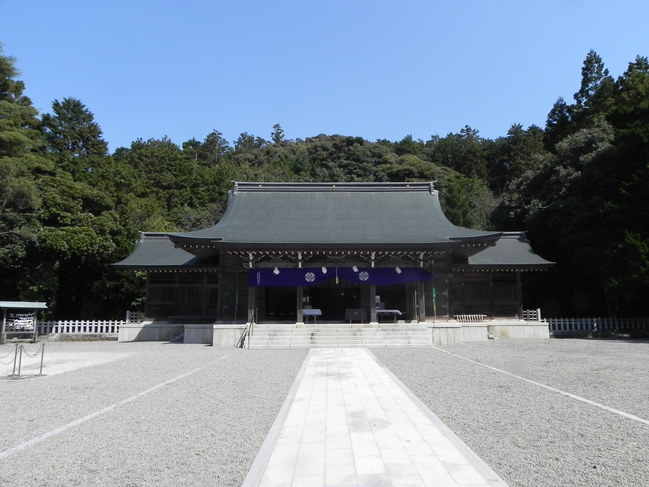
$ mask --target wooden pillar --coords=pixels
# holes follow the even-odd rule
[[[145,306],[144,313],[145,317],[151,316],[150,315],[150,306],[149,304],[151,300],[151,289],[150,276],[150,272],[146,272],[145,295]]]
[[[252,323],[256,321],[255,313],[255,309],[256,299],[255,301],[256,294],[255,292],[256,288],[249,285],[248,290],[248,303],[247,322]]]
[[[174,279],[173,302],[171,315],[178,315],[182,313],[179,311],[180,293],[179,289],[180,287],[180,275],[177,271],[174,274]]]
[[[466,309],[465,300],[465,288],[464,290],[465,282],[465,277],[463,272],[461,272],[460,275],[460,284],[459,288],[460,294],[460,303],[461,309],[458,314],[465,314],[467,313]],[[455,313],[458,313],[456,309]]]
[[[376,285],[371,283],[368,287],[369,291],[370,319],[370,324],[374,324],[378,323],[377,317],[376,306]]]
[[[489,294],[491,302],[491,318],[494,319],[495,317],[495,294],[493,278],[493,273],[489,271],[488,277],[489,275]]]
[[[208,280],[207,278],[208,274],[206,271],[202,274],[201,291],[202,289],[201,296],[202,296],[201,303],[201,316],[207,316],[207,304],[209,297],[207,284]]]
[[[224,319],[224,311],[223,313],[224,302],[223,298],[224,292],[224,273],[225,259],[223,253],[223,251],[219,251],[219,267],[217,277],[217,315],[216,317],[217,321],[222,322]]]
[[[303,311],[303,307],[304,305],[303,300],[304,290],[303,286],[297,286],[296,289],[296,322],[300,324],[304,324]]]
[[[516,270],[516,294],[518,311],[518,315],[519,319],[523,319],[522,298],[522,287],[521,272]]]
[[[217,288],[217,316],[216,318],[218,322],[223,321],[223,306],[224,278],[223,273],[219,271],[218,275]]]
[[[426,312],[425,285],[425,281],[417,281],[418,295],[418,307],[419,315],[418,322],[426,322]]]
[[[409,320],[413,321],[417,320],[416,311],[417,306],[415,297],[417,293],[415,292],[416,287],[414,283],[408,283],[404,285],[406,289],[406,314]]]

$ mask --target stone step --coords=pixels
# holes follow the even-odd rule
[[[295,342],[301,341],[302,342],[351,342],[362,341],[366,342],[391,341],[423,341],[430,340],[430,336],[415,336],[373,337],[348,337],[342,336],[338,337],[334,336],[328,337],[278,337],[254,336],[249,340],[259,342],[268,342],[272,341]]]
[[[247,347],[254,348],[299,348],[322,347],[423,347],[432,345],[432,337],[430,329],[417,324],[380,324],[376,325],[358,324],[343,324],[296,325],[285,324],[279,325],[255,325]]]
[[[294,341],[300,340],[313,341],[317,340],[322,341],[344,341],[372,340],[430,340],[432,335],[409,335],[387,336],[374,335],[362,336],[282,336],[258,336],[252,336],[251,339],[256,340],[270,341],[271,340]]]
[[[251,344],[249,348],[252,349],[278,349],[301,348],[414,348],[431,347],[431,342],[421,343],[399,343],[383,342],[370,344],[358,343],[351,343],[323,344],[317,343],[313,344],[291,343],[273,343],[267,344]]]
[[[423,332],[355,332],[347,333],[343,332],[337,333],[320,333],[316,332],[306,333],[293,332],[295,333],[285,332],[269,332],[263,333],[255,332],[251,335],[254,337],[317,337],[325,338],[332,337],[378,337],[382,338],[399,337],[425,337],[430,336],[430,331],[425,331]]]
[[[407,345],[430,346],[432,340],[412,339],[372,340],[349,340],[342,339],[338,340],[250,340],[250,348],[257,348],[269,346],[281,346],[304,347],[316,346],[327,347],[362,346],[403,346]]]
[[[291,328],[259,328],[255,327],[252,333],[301,333],[305,334],[314,333],[362,333],[383,332],[388,333],[392,332],[396,333],[411,332],[425,332],[429,331],[429,328],[418,327],[388,328],[319,328],[313,329]]]
[[[392,329],[396,330],[411,329],[425,329],[428,327],[422,325],[410,324],[370,325],[345,325],[341,324],[325,325],[319,325],[315,326],[311,325],[260,325],[254,325],[254,329],[285,330],[368,330],[375,329],[388,330]]]

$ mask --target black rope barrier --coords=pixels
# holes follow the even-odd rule
[[[42,343],[40,347],[34,352],[30,353],[26,350],[24,345],[16,343],[13,359],[6,363],[0,362],[3,365],[11,365],[13,361],[13,372],[8,377],[12,379],[19,379],[23,378],[21,374],[23,353],[29,358],[35,359],[40,355],[41,358],[39,372],[36,376],[41,376],[43,375],[42,371],[43,367],[45,343]],[[11,355],[11,351],[5,358]]]

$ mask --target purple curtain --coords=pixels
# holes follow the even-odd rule
[[[352,282],[381,285],[398,284],[432,279],[433,275],[420,268],[359,268],[355,271],[349,267],[326,267],[326,272],[321,268],[277,268],[277,272],[272,268],[253,269],[249,271],[249,286],[253,287],[262,286],[308,286],[318,284],[336,277]]]

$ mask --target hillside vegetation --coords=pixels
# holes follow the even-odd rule
[[[418,141],[407,135],[400,141],[369,141],[353,136],[320,134],[304,139],[287,139],[279,123],[269,130],[268,139],[243,132],[236,141],[226,141],[217,130],[179,145],[166,138],[133,141],[130,146],[110,152],[92,112],[77,98],[53,100],[51,113],[39,114],[24,94],[25,84],[18,77],[15,59],[0,53],[0,299],[46,300],[55,318],[98,318],[121,317],[126,309],[136,309],[143,293],[143,275],[116,271],[108,265],[127,256],[141,231],[185,231],[213,226],[224,210],[231,181],[436,181],[447,217],[456,224],[474,228],[500,230],[526,230],[536,252],[558,264],[553,270],[526,278],[528,307],[547,306],[546,313],[568,315],[623,315],[646,314],[644,303],[649,292],[649,59],[638,56],[618,78],[612,77],[595,51],[588,52],[582,67],[582,81],[571,102],[559,99],[549,111],[545,127],[513,125],[506,134],[494,140],[480,137],[479,130],[466,126],[457,132]]]

